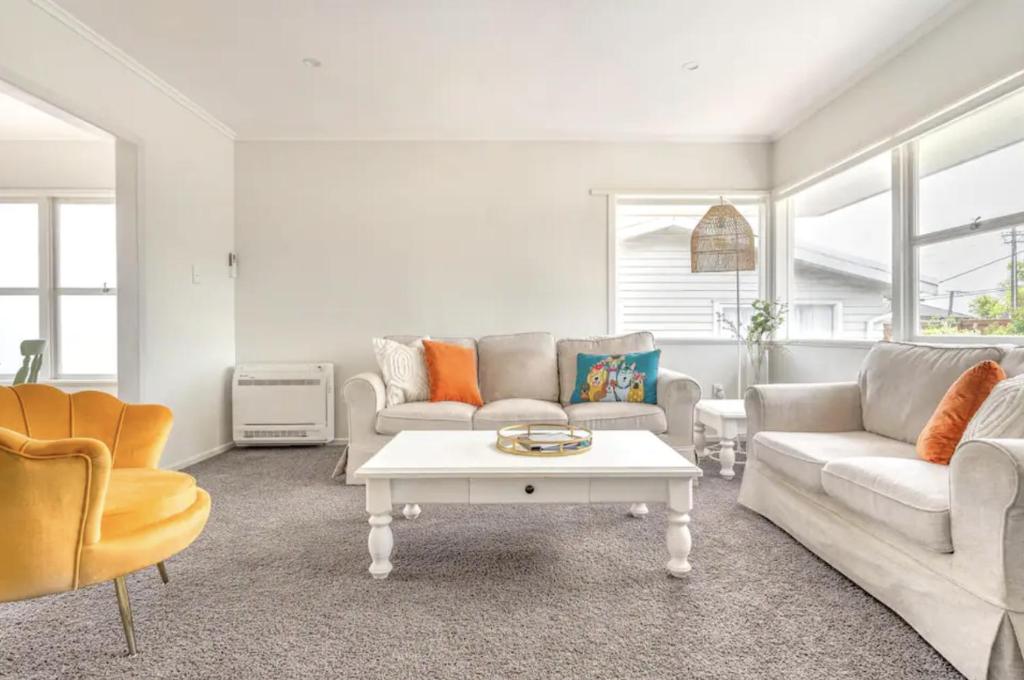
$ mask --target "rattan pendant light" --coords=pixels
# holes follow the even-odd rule
[[[736,324],[739,331],[741,322],[740,283],[740,271],[755,271],[757,258],[754,234],[748,222],[734,206],[722,200],[720,204],[712,206],[698,223],[691,236],[691,271],[695,273],[735,271],[736,280]],[[737,398],[742,398],[743,376],[743,340],[737,335]]]

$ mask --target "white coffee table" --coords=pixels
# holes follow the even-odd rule
[[[646,502],[668,502],[667,546],[670,558],[666,566],[670,574],[679,578],[692,570],[688,559],[693,541],[688,527],[693,501],[693,481],[701,475],[701,470],[649,431],[596,431],[593,448],[582,454],[553,458],[519,456],[498,451],[495,431],[404,431],[397,435],[354,474],[366,480],[366,507],[370,517],[369,550],[372,560],[369,571],[374,578],[385,579],[392,570],[393,535],[390,526],[393,504],[405,504],[403,515],[412,520],[420,514],[419,504],[434,503],[495,504],[544,503],[631,503],[630,514],[638,517],[647,514]]]
[[[720,441],[719,461],[721,466],[720,475],[727,479],[732,479],[735,475],[736,450],[738,437],[746,432],[746,415],[743,399],[705,399],[699,401],[696,407],[694,442],[695,446],[695,457],[699,460],[706,448],[706,429],[709,427],[719,435]]]

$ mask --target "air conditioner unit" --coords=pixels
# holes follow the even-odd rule
[[[271,446],[325,444],[334,440],[334,376],[333,363],[314,364],[242,364],[235,368],[232,384],[233,418],[233,438],[237,446]]]

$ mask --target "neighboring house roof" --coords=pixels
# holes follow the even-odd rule
[[[891,285],[891,269],[889,265],[878,261],[823,249],[798,246],[795,250],[794,256],[797,263],[838,274],[880,284]],[[920,292],[927,294],[936,294],[938,287],[938,282],[934,277],[922,276],[920,282]]]

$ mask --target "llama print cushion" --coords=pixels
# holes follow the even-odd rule
[[[623,402],[657,404],[656,390],[657,376],[661,350],[653,350],[648,352],[613,355],[577,354],[577,378],[578,384],[572,395],[571,403],[598,402]]]

